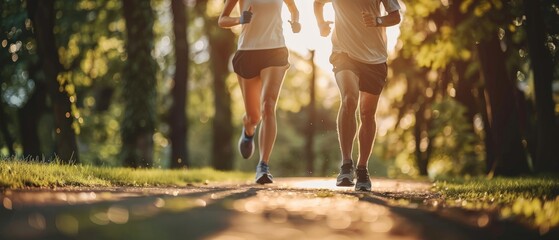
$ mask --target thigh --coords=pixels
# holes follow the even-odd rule
[[[248,79],[244,78],[239,75],[237,75],[240,87],[243,97],[245,108],[246,113],[250,116],[259,116],[260,112],[260,94],[262,90],[262,81],[260,77],[256,77]]]
[[[359,76],[354,72],[350,70],[340,70],[342,71],[338,71],[335,75],[336,80],[342,99],[348,97],[352,97],[356,99],[359,95]]]
[[[359,70],[354,61],[345,53],[341,53],[333,52],[330,57],[330,62],[333,66],[333,70],[340,93],[342,97],[351,96],[357,98],[359,91]]]
[[[262,90],[261,101],[267,101],[271,100],[276,101],[278,98],[283,82],[283,81],[288,65],[283,66],[276,66],[264,68],[260,73],[260,76],[262,80]]]

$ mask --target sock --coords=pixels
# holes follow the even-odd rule
[[[267,164],[261,160],[260,160],[258,164],[260,166],[268,166],[268,164]]]
[[[357,169],[362,170],[367,170],[367,166],[366,165],[364,166],[359,165],[358,164]]]
[[[351,159],[347,159],[342,161],[342,165],[345,164],[351,163],[349,164],[353,165],[353,160]]]
[[[244,131],[243,134],[244,139],[248,140],[252,140],[252,139],[254,136],[254,134],[250,136],[245,132],[247,131]]]

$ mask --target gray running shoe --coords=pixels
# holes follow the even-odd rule
[[[371,191],[371,181],[367,169],[357,169],[356,172],[357,180],[355,186],[355,190],[358,191]]]
[[[247,136],[246,133],[245,128],[243,127],[241,136],[238,143],[239,147],[239,151],[242,157],[246,159],[250,158],[253,155],[255,147],[253,146],[255,145],[253,140],[254,136]]]
[[[349,163],[346,163],[341,166],[339,175],[337,177],[336,186],[354,186],[354,181],[353,183],[354,177],[354,173],[353,162]]]
[[[269,166],[265,164],[261,163],[259,163],[256,168],[256,171],[255,182],[259,184],[268,184],[273,183],[273,177],[270,173],[269,170]]]

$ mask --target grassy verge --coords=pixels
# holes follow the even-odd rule
[[[0,188],[48,187],[68,187],[72,186],[81,187],[100,187],[123,186],[184,186],[191,183],[199,183],[217,181],[244,181],[250,179],[251,174],[239,172],[226,172],[218,171],[206,168],[202,169],[177,170],[159,169],[141,169],[98,167],[82,165],[66,165],[54,163],[41,163],[10,160],[0,160]]]
[[[466,180],[462,179],[442,180],[435,181],[434,187],[436,191],[442,194],[447,205],[469,209],[498,211],[499,218],[517,220],[523,222],[528,225],[538,228],[542,234],[546,233],[552,228],[559,227],[559,178],[543,177],[530,177],[526,178],[497,178],[489,180],[482,178],[478,178]]]

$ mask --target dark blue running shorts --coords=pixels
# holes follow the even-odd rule
[[[277,66],[284,66],[289,65],[288,59],[289,53],[286,47],[271,49],[255,50],[239,50],[236,52],[232,61],[234,72],[246,79],[254,78],[259,75],[261,70],[268,67]]]
[[[333,66],[333,71],[335,74],[343,70],[349,70],[355,73],[359,78],[359,90],[361,91],[370,93],[375,95],[379,95],[386,83],[387,73],[387,63],[373,64],[367,64],[353,59],[349,57],[347,53],[333,52],[330,57],[329,61]]]

